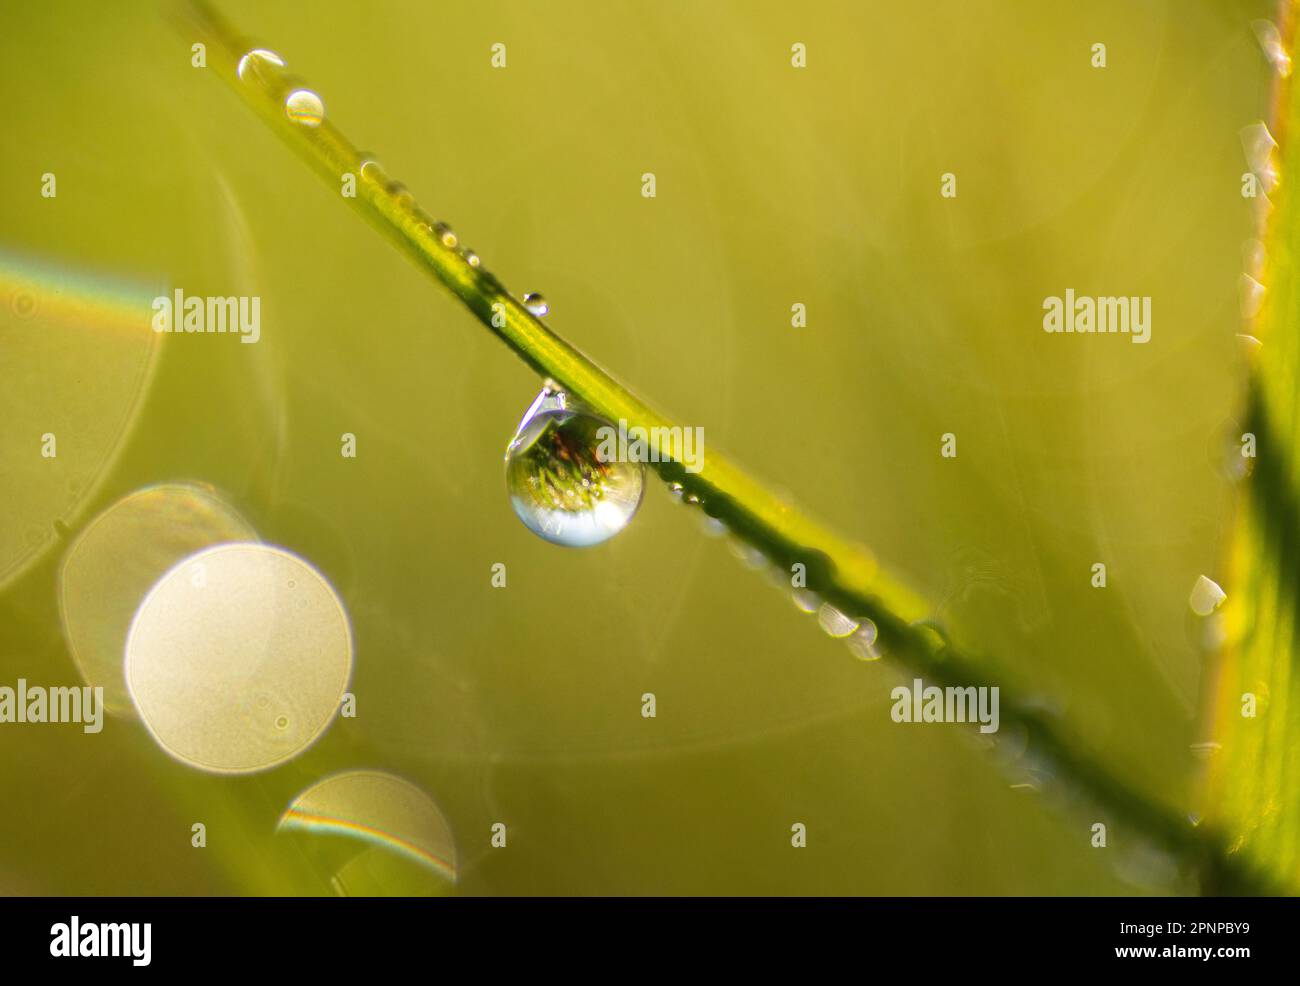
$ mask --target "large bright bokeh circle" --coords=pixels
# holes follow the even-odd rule
[[[351,632],[344,606],[325,578],[305,561],[284,550],[259,544],[222,544],[191,555],[170,569],[146,596],[133,620],[126,644],[125,674],[133,703],[152,735],[165,751],[192,767],[213,772],[244,773],[268,769],[301,753],[320,737],[335,715],[350,678],[353,653]]]

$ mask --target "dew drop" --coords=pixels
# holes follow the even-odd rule
[[[565,393],[548,383],[527,411],[506,451],[506,484],[514,510],[524,525],[547,542],[579,548],[601,543],[624,529],[638,510],[644,487],[644,467],[638,462],[605,461],[600,454],[601,428],[613,428],[606,421],[576,405]]]
[[[273,66],[279,68],[285,68],[285,63],[276,52],[265,49],[253,49],[240,58],[237,67],[237,76],[244,81],[248,72],[267,66]]]
[[[525,295],[523,301],[523,305],[529,313],[538,318],[546,316],[549,312],[549,305],[545,298],[539,293],[532,292]]]
[[[728,530],[726,524],[718,518],[710,517],[706,515],[702,515],[699,522],[701,532],[706,536],[712,538],[720,537],[726,534]]]
[[[765,567],[767,559],[761,550],[736,537],[728,537],[728,547],[731,552],[746,568],[757,571]]]
[[[950,641],[946,632],[941,625],[930,619],[923,619],[911,622],[910,626],[916,633],[919,639],[923,640],[927,652],[933,657],[942,658],[950,645]]]
[[[1247,166],[1263,179],[1273,174],[1273,156],[1278,144],[1264,122],[1256,122],[1240,129],[1239,134]]]
[[[1240,316],[1245,319],[1252,319],[1257,315],[1261,307],[1265,293],[1265,286],[1248,274],[1244,273],[1239,276],[1239,283],[1238,287]]]
[[[849,636],[859,629],[859,623],[852,619],[828,603],[824,603],[818,610],[818,623],[822,630],[833,638],[841,639]]]
[[[1252,28],[1263,52],[1278,75],[1285,78],[1290,75],[1292,68],[1291,58],[1287,53],[1277,26],[1269,20],[1260,19],[1252,22]]]
[[[303,126],[312,128],[319,127],[323,120],[325,113],[323,103],[318,95],[309,89],[295,89],[285,99],[285,111],[290,120]]]
[[[473,268],[478,268],[481,264],[481,258],[472,250],[465,248],[463,255],[465,260],[468,265]]]
[[[1247,334],[1238,333],[1236,337],[1239,349],[1242,354],[1248,361],[1252,361],[1256,359],[1262,347],[1262,343],[1257,337]]]
[[[415,202],[413,194],[408,190],[404,184],[398,181],[391,181],[386,185],[386,190],[391,197],[396,200],[399,207],[403,209],[409,210],[413,207]]]
[[[1226,598],[1226,594],[1217,583],[1201,574],[1194,585],[1189,596],[1189,606],[1196,615],[1204,617],[1210,615]]]
[[[855,632],[845,639],[846,644],[853,656],[860,660],[869,662],[878,660],[883,656],[877,646],[878,630],[874,622],[868,619],[863,619]]]
[[[458,243],[458,237],[450,227],[444,223],[438,222],[433,226],[433,231],[443,245],[449,248],[455,248]]]

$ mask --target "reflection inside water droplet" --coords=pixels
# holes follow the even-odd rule
[[[1275,71],[1284,79],[1290,75],[1293,63],[1287,52],[1278,27],[1271,21],[1261,19],[1253,22],[1252,27],[1261,49]]]
[[[527,311],[535,317],[543,317],[549,313],[549,305],[545,298],[540,293],[530,292],[523,297],[523,304]]]
[[[792,602],[800,611],[810,614],[817,612],[821,604],[821,599],[817,594],[806,588],[794,588],[791,592],[790,597]],[[782,581],[786,578],[785,574],[782,569],[776,568]]]
[[[644,485],[644,468],[639,462],[608,461],[601,455],[602,428],[613,428],[606,421],[573,405],[564,393],[548,385],[529,408],[506,452],[506,483],[514,511],[528,528],[547,541],[566,546],[589,546],[605,541],[626,527],[640,506]]]
[[[317,94],[307,89],[296,89],[287,96],[285,102],[285,111],[290,120],[301,125],[313,128],[320,126],[324,118],[324,108],[323,103]]]

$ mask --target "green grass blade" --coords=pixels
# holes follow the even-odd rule
[[[934,685],[997,686],[1001,689],[1001,720],[1021,728],[1036,759],[1046,764],[1083,803],[1096,802],[1186,864],[1209,870],[1220,884],[1250,893],[1276,889],[1265,870],[1226,850],[1225,840],[1212,825],[1192,826],[1182,811],[1154,800],[1103,763],[1083,738],[1067,734],[1061,724],[1028,700],[1029,690],[1001,675],[994,681],[990,665],[937,640],[932,629],[917,623],[930,615],[931,606],[902,580],[882,571],[870,551],[819,523],[712,450],[700,472],[692,473],[670,458],[653,466],[664,481],[682,484],[684,495],[698,501],[699,508],[784,570],[799,562],[806,567],[807,587],[847,615],[875,622],[885,655]],[[341,197],[419,266],[456,295],[481,322],[541,376],[552,379],[602,417],[649,430],[672,428],[671,422],[528,312],[484,266],[470,264],[453,236],[373,163],[368,163],[327,116],[315,127],[291,121],[285,110],[285,97],[300,85],[285,70],[266,65],[241,79],[236,70],[240,59],[254,47],[204,3],[192,3],[185,27],[187,38],[207,44],[209,65],[336,191],[347,174],[357,175],[356,198]],[[663,458],[672,450],[656,447]]]

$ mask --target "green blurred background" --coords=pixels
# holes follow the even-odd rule
[[[56,2],[7,8],[0,36],[0,90],[5,94],[0,369],[3,373],[0,682],[76,683],[57,604],[60,548],[96,512],[135,489],[169,480],[212,484],[270,541],[302,555],[332,580],[353,619],[357,708],[300,759],[241,779],[202,774],[166,757],[137,721],[111,719],[99,736],[74,726],[0,727],[0,891],[8,893],[329,894],[341,850],[273,831],[284,806],[311,781],[350,766],[391,770],[436,799],[457,837],[461,893],[1121,893],[1176,889],[1121,864],[1133,836],[1116,828],[1105,852],[1088,843],[1096,811],[1060,812],[1010,779],[956,727],[891,723],[892,667],[861,664],[671,503],[655,479],[630,529],[599,549],[563,550],[536,539],[513,516],[503,486],[501,452],[540,382],[467,314],[354,216],[209,71],[190,66],[190,43],[155,5]],[[329,117],[454,229],[515,292],[544,291],[553,327],[624,381],[879,556],[928,595],[954,636],[1040,688],[1043,701],[1156,798],[1189,799],[1203,661],[1187,629],[1187,592],[1199,574],[1216,577],[1231,492],[1215,457],[1240,393],[1237,281],[1252,223],[1238,129],[1265,113],[1267,70],[1249,26],[1267,2],[587,3],[246,2],[218,5],[237,26],[278,52],[322,95]],[[19,310],[35,272],[70,291],[260,295],[262,340],[152,335],[145,320]],[[1045,335],[1041,301],[1065,291],[1152,296],[1153,340]],[[5,368],[6,337],[48,330],[40,372]],[[428,890],[414,874],[394,868],[372,890]],[[60,431],[57,469],[38,458],[40,434]],[[939,458],[941,433],[958,435],[958,459]],[[491,824],[508,825],[508,849],[489,848]],[[939,197],[941,173],[957,174],[957,199]],[[357,459],[339,456],[341,433],[357,434]],[[190,847],[192,822],[208,825],[208,848]],[[792,823],[808,825],[808,848],[790,847]],[[57,199],[39,196],[42,173],[57,174]],[[492,43],[507,44],[508,68],[490,67]],[[790,67],[792,43],[807,44],[808,68]],[[1095,561],[1108,564],[1109,587],[1089,585]],[[508,588],[489,586],[494,562],[508,565]],[[808,326],[790,327],[792,303],[807,304]],[[640,716],[645,691],[657,694],[658,718]],[[1089,65],[1094,42],[1107,44],[1107,68]],[[657,198],[640,196],[645,171],[657,174]]]

